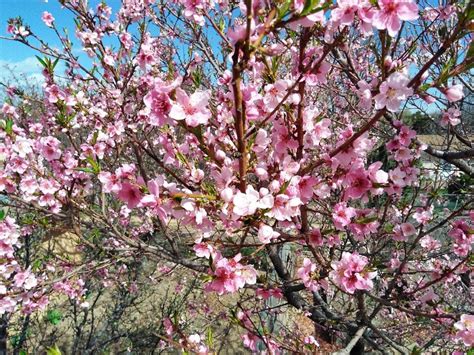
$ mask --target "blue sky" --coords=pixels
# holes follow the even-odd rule
[[[67,27],[71,29],[73,24],[72,17],[66,15],[67,11],[63,9],[57,0],[0,0],[0,36],[8,37],[10,36],[6,31],[8,19],[14,17],[21,16],[24,22],[30,26],[33,31],[41,38],[52,44],[56,43],[54,34],[52,30],[45,26],[41,19],[43,11],[51,12],[56,19],[56,22],[59,28]],[[0,39],[0,80],[10,75],[5,69],[6,65],[15,70],[16,74],[20,72],[25,74],[27,78],[38,79],[41,77],[38,62],[34,56],[37,53],[24,45],[16,42]]]
[[[73,30],[73,23],[72,16],[69,16],[67,10],[63,9],[57,0],[0,0],[0,36],[9,36],[6,31],[7,23],[8,19],[14,17],[21,16],[26,24],[28,24],[36,34],[40,37],[51,43],[55,43],[55,36],[52,30],[45,26],[41,19],[42,13],[45,11],[51,12],[55,18],[57,26],[60,28],[66,27]],[[35,55],[34,51],[21,44],[12,41],[0,40],[0,60],[11,62],[21,62]]]
[[[55,19],[56,26],[60,29],[67,28],[72,40],[74,40],[74,23],[72,14],[67,9],[62,9],[58,0],[0,0],[0,36],[7,37],[11,36],[6,31],[8,18],[22,16],[24,23],[29,25],[34,33],[53,46],[58,46],[58,41],[54,31],[46,26],[41,19],[42,13],[45,11],[51,12]],[[0,79],[8,77],[9,73],[4,68],[6,64],[17,72],[21,72],[25,74],[27,78],[40,78],[40,68],[37,59],[34,57],[37,53],[33,50],[19,43],[0,39]],[[110,0],[106,2],[115,10],[119,7],[120,0]],[[95,6],[100,0],[93,0],[88,2]]]

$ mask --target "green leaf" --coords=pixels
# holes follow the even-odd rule
[[[304,8],[300,15],[300,16],[304,16],[319,12],[319,11],[324,10],[330,7],[331,3],[330,1],[325,2],[322,6],[318,7],[316,6],[319,4],[319,0],[307,0]]]
[[[449,78],[449,73],[452,67],[455,63],[456,61],[456,57],[454,56],[452,56],[448,61],[441,71],[438,82],[441,83],[445,83]]]
[[[6,212],[2,209],[0,211],[0,220],[4,220],[6,216]]]
[[[185,165],[187,164],[187,160],[183,154],[179,152],[178,153],[177,151],[176,156],[181,163]]]
[[[5,133],[6,131],[7,135],[12,136],[13,134],[13,123],[14,123],[12,119],[8,118],[7,117],[5,124]]]
[[[466,18],[467,22],[474,20],[474,7],[471,2],[468,2],[468,4],[466,10]],[[470,353],[469,355],[471,355]]]
[[[62,317],[61,311],[60,313],[58,310],[48,310],[46,317],[47,321],[54,325],[58,325],[61,321]]]
[[[424,91],[428,90],[431,86],[431,84],[427,83],[422,85],[419,88],[420,91]]]
[[[32,264],[32,270],[34,271],[38,271],[40,268],[42,264],[42,260],[40,259],[35,260]]]
[[[54,70],[59,61],[59,58],[58,58],[53,62],[52,67],[53,71]]]
[[[213,333],[211,327],[209,327],[207,333],[206,346],[207,344],[208,348],[212,348],[213,346]]]
[[[474,355],[474,348],[472,348],[467,351],[467,355]]]
[[[319,0],[306,0],[305,3],[304,7],[301,13],[300,12],[300,16],[304,16],[310,13],[317,4],[318,4]]]
[[[292,1],[290,0],[286,0],[278,9],[278,19],[280,20],[287,16],[288,15],[288,11],[290,7]]]
[[[80,171],[88,173],[94,173],[94,170],[91,168],[76,168],[72,170]]]
[[[47,62],[46,63],[47,59],[48,58],[43,59],[36,55],[35,56],[43,67],[46,68],[48,67]]]
[[[99,133],[99,131],[95,131],[91,142],[91,145],[95,145],[97,142],[98,137]]]
[[[225,30],[225,26],[226,28],[224,20],[222,17],[219,19],[218,26],[219,30],[222,32],[226,31]]]
[[[358,224],[368,224],[377,220],[378,220],[378,217],[376,216],[366,216],[368,217],[364,217],[356,219],[355,222]]]
[[[93,173],[97,174],[101,171],[99,163],[93,157],[89,156],[86,159],[91,166],[93,171]]]
[[[191,75],[194,84],[198,89],[201,85],[202,81],[202,72],[199,70],[195,70]]]
[[[56,346],[58,345],[54,345],[54,346],[47,349],[46,354],[49,355],[62,355],[62,354],[58,347]]]
[[[394,229],[394,225],[392,224],[386,224],[384,227],[384,231],[387,233],[392,233]]]

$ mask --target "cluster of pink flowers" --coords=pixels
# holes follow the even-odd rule
[[[371,1],[365,0],[337,0],[337,8],[332,11],[332,20],[338,24],[346,26],[351,25],[354,21],[356,13],[361,21],[361,27],[364,33],[368,34],[371,33],[371,25],[380,30],[386,29],[391,37],[395,37],[400,30],[402,21],[410,21],[415,20],[419,17],[417,4],[412,0],[382,0],[377,2],[378,7],[373,7]]]
[[[331,280],[339,287],[347,293],[352,294],[357,290],[363,290],[370,291],[373,287],[373,279],[377,276],[377,272],[369,270],[367,257],[359,255],[358,253],[353,253],[343,252],[340,261],[332,263],[333,272],[331,271],[330,276]]]
[[[461,113],[457,108],[451,107],[446,111],[442,114],[441,119],[440,121],[441,125],[445,127],[449,125],[454,126],[458,125],[461,121],[460,116],[461,118]]]
[[[381,109],[385,107],[392,112],[396,112],[399,108],[401,103],[411,96],[414,90],[408,87],[409,80],[403,73],[397,72],[390,75],[387,80],[380,85],[379,92],[374,98],[375,102],[375,109]]]
[[[448,232],[448,236],[454,240],[453,248],[453,252],[458,255],[462,257],[466,256],[471,250],[472,245],[474,242],[474,227],[465,220],[460,219],[453,222],[451,226],[453,228]]]
[[[219,295],[226,293],[233,293],[245,286],[246,284],[251,285],[256,283],[257,272],[251,265],[244,265],[239,262],[242,257],[240,253],[230,259],[222,257],[220,253],[213,254],[213,263],[211,267],[211,271],[212,281],[206,285],[206,290],[215,292]]]
[[[281,289],[277,288],[266,289],[262,288],[258,288],[256,291],[257,298],[258,297],[259,297],[265,300],[270,299],[268,298],[273,297],[277,299],[283,299],[283,297],[284,297],[282,292]]]
[[[0,266],[0,315],[13,312],[21,305],[22,311],[27,314],[39,309],[44,309],[48,303],[48,298],[39,290],[37,290],[38,283],[42,281],[41,277],[39,278],[32,272],[31,267],[27,269],[22,268],[15,256],[15,249],[21,246],[20,237],[20,228],[12,217],[6,216],[0,223],[0,256],[3,260]]]
[[[144,180],[138,181],[136,177],[136,167],[132,164],[124,164],[124,165],[116,169],[115,174],[108,172],[100,172],[98,176],[100,182],[101,182],[106,193],[116,193],[118,198],[127,204],[127,207],[131,209],[137,207],[143,196],[140,187]]]
[[[297,277],[302,280],[306,288],[311,291],[318,291],[321,287],[326,288],[328,287],[326,280],[319,280],[316,264],[312,263],[310,259],[304,258],[302,267],[299,268],[296,273]]]
[[[455,335],[455,338],[462,341],[464,345],[470,347],[474,345],[474,315],[463,314],[458,322],[453,325],[457,331]]]

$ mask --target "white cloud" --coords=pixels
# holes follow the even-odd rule
[[[14,84],[15,81],[20,80],[20,81],[25,80],[29,85],[33,84],[41,85],[44,81],[43,77],[41,73],[42,67],[37,58],[33,56],[19,61],[13,61],[0,59],[0,81],[5,83]],[[59,62],[55,70],[58,73],[64,72],[64,63]],[[19,85],[24,84],[20,82]]]
[[[15,62],[15,61],[0,60],[0,67],[8,66],[12,68],[13,69],[18,69],[22,71],[20,72],[29,73],[39,71],[41,70],[41,67],[36,57],[28,57],[20,61]]]

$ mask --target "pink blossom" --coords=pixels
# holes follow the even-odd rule
[[[24,176],[21,181],[20,186],[20,190],[30,195],[34,193],[38,190],[39,186],[36,179],[32,176]]]
[[[454,239],[454,243],[453,248],[454,253],[460,256],[466,256],[469,252],[471,248],[471,245],[474,241],[474,234],[472,230],[468,224],[463,220],[457,220],[452,223],[452,229],[448,232],[448,236]]]
[[[259,129],[255,138],[254,145],[252,149],[254,151],[258,153],[259,152],[263,152],[268,145],[272,141],[268,137],[267,131],[262,129]]]
[[[352,294],[357,290],[365,290],[370,291],[373,287],[372,279],[376,277],[377,272],[372,272],[367,269],[368,259],[364,256],[362,256],[357,253],[353,253],[343,252],[340,261],[331,264],[334,270],[329,274],[334,283],[340,287],[346,292]]]
[[[11,297],[7,296],[8,297],[2,297],[0,300],[0,315],[2,315],[7,312],[9,313],[13,312],[16,306],[17,302],[13,299]]]
[[[184,15],[186,18],[191,19],[201,26],[204,26],[205,22],[204,16],[202,14],[203,9],[208,7],[209,5],[207,1],[205,0],[180,0],[180,2],[184,5],[185,9],[184,11]]]
[[[41,153],[46,160],[51,161],[59,159],[62,155],[60,148],[59,150],[60,142],[57,138],[50,136],[46,137],[41,138],[40,143],[40,147]]]
[[[308,236],[308,243],[310,246],[315,247],[322,246],[323,244],[323,237],[319,228],[314,228],[316,229],[311,230]]]
[[[21,287],[25,289],[25,290],[29,290],[33,288],[37,285],[37,281],[34,275],[28,270],[27,271],[19,272],[15,275],[14,280],[14,285],[19,288]]]
[[[303,202],[297,197],[291,197],[285,194],[280,194],[275,197],[274,202],[272,208],[266,215],[279,221],[291,220],[291,217],[295,216],[299,214],[299,207]]]
[[[220,295],[234,292],[241,288],[246,284],[255,284],[256,280],[256,271],[252,266],[239,264],[242,255],[238,254],[232,259],[223,258],[220,254],[216,254],[214,261],[214,265],[212,270],[213,280],[207,285],[207,289],[215,292]]]
[[[298,278],[302,280],[306,288],[312,291],[318,291],[321,286],[318,282],[316,276],[317,276],[316,271],[316,264],[312,263],[310,259],[304,258],[302,267],[299,268],[296,273]]]
[[[389,176],[391,181],[396,185],[400,187],[404,187],[406,184],[405,180],[407,176],[406,172],[400,169],[400,167],[398,167],[390,171],[389,172]]]
[[[359,98],[359,106],[363,109],[367,110],[368,108],[369,110],[372,105],[372,86],[365,81],[361,80],[357,83],[358,88],[357,93],[357,94]]]
[[[127,32],[122,32],[119,37],[120,41],[124,47],[124,48],[128,50],[129,49],[132,47],[133,43],[131,34]]]
[[[457,108],[452,107],[447,110],[447,111],[443,112],[442,117],[440,122],[443,127],[450,125],[454,126],[458,125],[461,121],[460,119],[461,113]]]
[[[348,228],[353,234],[354,232],[355,239],[359,240],[363,240],[365,236],[367,236],[372,233],[376,233],[380,224],[377,217],[373,215],[373,211],[370,209],[358,209],[356,217],[353,223],[350,224]]]
[[[318,180],[314,177],[310,176],[303,176],[298,183],[299,192],[301,201],[305,203],[309,202],[313,196],[314,192],[313,188],[316,184]]]
[[[60,186],[55,180],[51,179],[43,179],[43,178],[39,180],[39,188],[43,194],[51,194],[51,195],[57,192],[60,188]]]
[[[345,198],[352,199],[358,199],[364,196],[372,187],[372,183],[369,179],[367,174],[364,169],[360,168],[349,171],[345,178],[346,191],[345,189]]]
[[[273,239],[277,238],[277,237],[281,234],[273,230],[273,228],[267,225],[263,224],[261,224],[258,231],[258,237],[261,243],[266,244],[270,243]]]
[[[136,168],[134,164],[123,164],[122,166],[116,169],[115,174],[117,178],[122,179],[128,179],[133,180],[135,177]]]
[[[150,44],[145,43],[141,45],[140,50],[137,56],[136,57],[136,61],[138,64],[142,69],[146,69],[147,65],[151,65],[154,62],[155,58],[154,53]]]
[[[339,203],[334,206],[334,211],[332,215],[335,227],[340,230],[343,230],[345,226],[346,226],[351,223],[351,219],[356,216],[356,212],[354,208],[350,207],[349,207],[344,203]]]
[[[19,26],[17,31],[15,32],[18,34],[22,37],[26,37],[31,33],[23,26]]]
[[[411,143],[416,136],[416,131],[412,130],[408,127],[403,125],[400,129],[398,136],[398,139],[401,144],[406,147],[410,146]]]
[[[246,190],[246,193],[238,192],[234,195],[233,200],[234,208],[233,206],[233,211],[236,215],[243,216],[251,215],[255,213],[258,208],[271,208],[273,205],[273,196],[266,191],[261,190],[261,194],[254,189],[253,186],[249,185]]]
[[[228,30],[227,34],[232,43],[237,43],[237,42],[245,39],[247,32],[247,24],[245,21],[241,22],[240,21],[236,21],[233,27],[228,29]],[[250,24],[250,34],[252,34],[255,30],[255,21],[252,17]]]
[[[269,299],[271,297],[278,298],[276,299],[281,299],[284,297],[282,293],[281,289],[277,288],[266,289],[258,288],[256,291],[257,298],[258,297],[262,298],[265,300]]]
[[[385,107],[392,112],[396,112],[399,108],[402,101],[406,99],[413,94],[413,90],[408,87],[409,80],[403,73],[397,72],[390,75],[386,81],[381,84],[379,90],[380,92],[374,97],[375,101],[375,109],[381,109]]]
[[[450,87],[443,92],[446,96],[449,102],[455,102],[461,100],[464,96],[463,90],[463,86],[462,84],[458,84]]]
[[[431,220],[433,216],[432,213],[432,208],[422,209],[424,208],[417,208],[415,214],[414,212],[413,217],[417,222],[422,224],[425,225]]]
[[[33,152],[32,147],[31,141],[29,139],[19,136],[17,136],[13,149],[18,153],[19,157],[24,158],[29,154]]]
[[[234,206],[233,211],[236,215],[243,216],[250,215],[254,214],[259,206],[259,198],[260,198],[259,194],[252,186],[248,186],[245,194],[239,191],[234,197],[233,202]]]
[[[410,223],[402,223],[401,226],[401,230],[404,236],[407,237],[414,235],[417,233],[416,228]]]
[[[140,202],[142,198],[142,195],[138,187],[128,182],[126,182],[121,184],[121,188],[117,195],[119,199],[126,203],[127,203],[127,207],[131,209],[136,207]]]
[[[455,323],[454,326],[457,331],[455,335],[456,339],[461,340],[464,344],[464,345],[469,347],[474,345],[474,315],[463,314],[458,322]]]
[[[323,61],[309,74],[306,75],[305,78],[307,84],[312,86],[326,83],[327,79],[326,78],[327,74],[331,68],[331,64],[325,61]]]
[[[195,127],[201,124],[207,124],[210,117],[210,112],[207,107],[209,99],[209,93],[203,91],[194,93],[190,96],[187,95],[185,91],[180,88],[176,88],[176,103],[173,104],[169,113],[169,116],[176,121],[185,120],[188,125],[192,127]]]
[[[8,165],[11,170],[20,174],[22,174],[27,170],[28,166],[28,164],[26,160],[18,156],[13,156],[15,157],[11,157]]]
[[[168,123],[168,115],[171,111],[172,105],[170,100],[168,94],[171,88],[160,85],[156,85],[144,98],[145,105],[149,111],[150,118],[149,123],[154,126],[160,126],[164,125]]]
[[[397,241],[407,241],[409,236],[415,235],[417,231],[416,230],[414,226],[410,223],[403,223],[395,226],[394,230],[393,239]]]
[[[315,336],[309,335],[304,338],[303,342],[308,345],[314,345],[318,347],[320,346],[318,342],[314,337]]]
[[[412,0],[379,0],[378,3],[380,10],[376,11],[372,22],[375,27],[381,30],[386,29],[391,37],[395,37],[401,26],[401,21],[410,21],[415,20],[419,17],[417,4]]]
[[[441,247],[441,243],[430,236],[428,235],[427,235],[422,238],[421,237],[420,244],[421,246],[429,251],[433,251],[438,249]]]
[[[160,197],[160,187],[163,183],[162,180],[157,178],[153,180],[148,181],[147,186],[149,190],[150,194],[143,196],[140,201],[140,206],[147,207],[151,208],[154,213],[159,216],[162,221],[165,221],[167,217],[167,212],[163,209],[162,204]]]
[[[257,345],[260,340],[257,336],[249,332],[245,333],[247,334],[242,335],[243,346],[249,349],[254,352],[257,351]]]
[[[97,175],[99,180],[103,185],[104,192],[108,193],[112,192],[116,193],[120,191],[121,187],[119,180],[116,176],[116,175],[109,172],[101,172]]]
[[[263,99],[265,106],[266,111],[269,112],[276,108],[280,103],[284,99],[288,92],[287,91],[291,84],[288,80],[278,80],[273,84],[269,84],[265,86],[265,95]],[[293,103],[297,104],[300,98],[298,94],[291,94],[286,100],[287,103]]]
[[[201,243],[196,243],[193,248],[193,249],[198,257],[203,257],[209,259],[210,257],[214,252],[214,248],[210,245],[206,243],[200,242]]]
[[[114,66],[115,62],[115,60],[113,56],[109,54],[105,54],[107,55],[104,55],[103,59],[105,64],[107,64],[109,66]]]
[[[333,20],[343,25],[350,25],[353,23],[356,13],[359,8],[360,0],[337,0],[337,7],[332,11],[331,16]]]

